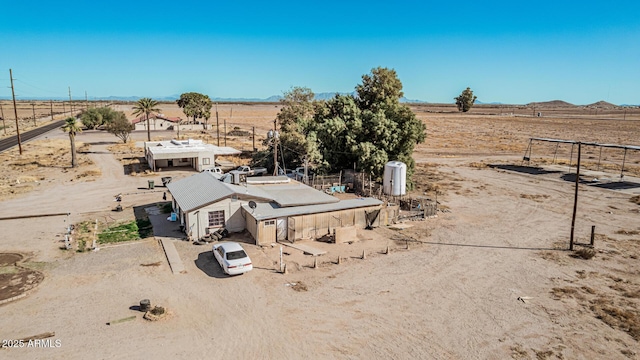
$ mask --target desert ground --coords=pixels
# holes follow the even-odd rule
[[[55,331],[50,347],[0,348],[0,358],[22,359],[220,358],[265,359],[333,358],[452,359],[630,359],[640,358],[640,153],[584,147],[575,232],[578,243],[589,243],[591,228],[595,226],[595,252],[577,244],[576,251],[568,251],[575,185],[569,172],[575,173],[576,153],[568,146],[534,142],[529,163],[522,160],[531,136],[640,146],[640,110],[616,108],[596,113],[593,108],[479,106],[462,115],[453,106],[420,105],[411,108],[427,125],[427,141],[416,148],[415,194],[439,199],[441,211],[436,218],[404,223],[405,229],[360,230],[353,244],[312,243],[328,253],[316,259],[283,245],[287,274],[278,273],[280,244],[266,247],[244,244],[256,268],[243,276],[225,277],[211,256],[210,245],[199,246],[183,240],[164,214],[150,216],[156,236],[172,237],[186,271],[173,275],[162,249],[155,237],[100,247],[98,251],[62,250],[66,225],[89,221],[112,223],[133,217],[134,210],[161,202],[164,188],[147,189],[147,181],[169,175],[176,179],[194,174],[186,170],[148,174],[126,162],[140,155],[138,148],[117,146],[117,138],[101,131],[86,131],[78,135],[81,167],[69,168],[68,137],[62,132],[51,132],[25,145],[22,157],[13,149],[0,155],[3,168],[0,185],[0,252],[21,254],[0,265],[0,281],[21,270],[25,273],[25,296],[0,304],[0,340],[20,339]],[[231,128],[268,130],[280,106],[272,104],[220,104],[219,121],[227,120],[228,132]],[[143,298],[168,309],[169,315],[157,322],[145,321],[136,307]],[[215,129],[182,133],[217,144]],[[247,136],[228,136],[229,145],[251,143]],[[175,104],[163,104],[167,116],[182,116]],[[123,212],[113,212],[115,194],[123,194]],[[152,132],[153,139],[171,139],[173,132]],[[58,213],[70,215],[5,219],[11,217]],[[146,139],[146,131],[134,132],[133,142]],[[230,238],[245,242],[247,234],[235,234]],[[625,164],[624,182],[618,182],[623,160]],[[130,104],[116,106],[130,115]],[[107,325],[134,316],[131,320]]]

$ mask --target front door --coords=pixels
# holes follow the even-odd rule
[[[277,218],[276,227],[276,237],[277,241],[284,240],[288,239],[287,238],[287,218],[282,217],[284,218]]]

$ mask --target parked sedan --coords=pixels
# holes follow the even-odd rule
[[[252,262],[240,244],[233,242],[222,242],[214,245],[212,250],[215,258],[218,262],[225,273],[231,275],[235,275],[242,274],[251,270],[252,270]]]

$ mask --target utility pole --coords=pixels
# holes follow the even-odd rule
[[[308,185],[308,159],[306,155],[305,154],[304,161],[304,183]]]
[[[578,196],[579,180],[580,172],[581,150],[581,142],[578,142],[578,154],[576,174],[575,187],[574,203],[572,219],[570,239],[570,245],[569,250],[573,251],[574,245],[574,235],[576,215],[577,210]]]
[[[85,109],[88,109],[88,98],[86,90],[85,93]],[[155,123],[154,124],[155,126]]]
[[[73,107],[71,93],[70,87],[67,89],[69,89],[69,93],[70,109],[70,115],[73,116]]]
[[[36,117],[35,112],[35,103],[31,103],[32,107],[33,113],[34,126],[37,127]]]
[[[3,128],[5,136],[7,133],[5,119],[2,105],[0,102],[0,111],[3,123]]]
[[[216,103],[216,120],[217,138],[217,146],[220,146],[219,127],[219,123],[218,108],[218,103]]]
[[[277,130],[277,117],[274,121],[273,145],[274,153],[274,169],[273,176],[277,176],[278,163],[277,156],[278,141]]]
[[[15,97],[14,87],[12,73],[12,69],[10,69],[10,73],[11,85],[13,102],[15,119],[16,123],[16,128],[17,138],[19,150],[19,154],[22,155],[22,151],[21,140],[20,136],[18,118],[17,109]]]
[[[62,102],[63,110],[63,116],[67,115],[66,114],[66,108],[63,100]]]
[[[54,120],[53,107],[53,102],[54,101],[50,100],[50,104],[51,118],[52,122]]]
[[[252,135],[253,147],[253,152],[257,151],[256,150],[255,143],[255,126],[253,126],[252,129],[253,137]]]
[[[226,119],[224,119],[224,145],[226,148],[227,144],[227,134]]]

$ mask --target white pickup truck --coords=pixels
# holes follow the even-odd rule
[[[215,167],[211,168],[208,168],[203,170],[203,172],[208,172],[213,174],[216,178],[221,178],[224,173],[220,167]]]
[[[248,166],[239,166],[236,170],[248,176],[259,176],[264,175],[267,173],[267,169],[263,167],[257,167],[253,168],[253,169]]]

